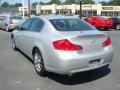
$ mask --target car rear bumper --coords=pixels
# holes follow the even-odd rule
[[[57,62],[53,65],[51,65],[53,64],[49,65],[49,67],[48,71],[50,71],[60,74],[71,74],[75,73],[80,72],[91,70],[102,67],[106,65],[110,64],[111,60],[112,62],[113,56],[113,50],[112,46],[110,46],[106,48],[105,47],[103,51],[95,53],[88,54],[84,55],[86,54],[81,54],[75,53],[75,54],[63,52],[62,51],[58,51],[57,55],[56,57],[52,56],[55,57],[52,59],[57,60],[54,62]],[[91,62],[91,61],[98,60],[99,58],[100,62],[92,63]]]
[[[10,24],[9,27],[9,29],[13,29],[19,24]]]

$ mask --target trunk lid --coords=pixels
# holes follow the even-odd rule
[[[103,49],[102,45],[105,40],[107,37],[105,34],[99,31],[95,30],[90,30],[88,31],[75,31],[77,32],[74,31],[70,32],[72,31],[68,32],[61,32],[55,33],[58,35],[62,37],[64,37],[68,39],[68,40],[74,44],[81,45],[83,48],[83,53],[89,53],[102,51]]]

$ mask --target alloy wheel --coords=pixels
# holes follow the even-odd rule
[[[116,24],[116,29],[119,30],[120,30],[120,24],[118,24],[117,26]]]
[[[6,26],[6,30],[8,33],[9,29],[8,26]]]
[[[39,72],[41,71],[43,66],[42,63],[42,57],[38,54],[40,53],[35,53],[34,58],[34,62],[36,71]]]
[[[12,48],[15,49],[16,48],[15,41],[15,40],[12,36]]]

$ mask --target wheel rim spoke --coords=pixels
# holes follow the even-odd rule
[[[117,25],[116,28],[117,29],[119,30],[120,29],[120,25]]]
[[[6,31],[8,31],[8,27],[6,27]]]
[[[12,47],[15,48],[15,42],[13,38],[12,41]]]
[[[42,68],[42,64],[41,57],[39,54],[35,54],[34,58],[35,62],[35,67],[38,72],[40,72]]]

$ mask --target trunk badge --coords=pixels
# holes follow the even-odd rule
[[[94,40],[92,41],[91,42],[91,43],[95,43],[95,40]]]

